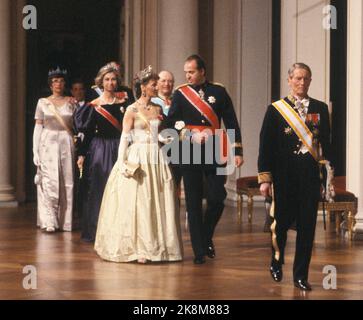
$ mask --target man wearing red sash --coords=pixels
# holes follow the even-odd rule
[[[226,164],[219,161],[225,154],[225,149],[216,146],[226,146],[226,135],[219,135],[222,119],[226,128],[234,130],[233,142],[231,148],[234,153],[235,166],[240,167],[243,162],[242,154],[241,133],[232,102],[226,90],[222,85],[209,82],[206,78],[206,69],[204,61],[197,55],[192,55],[185,62],[184,69],[188,83],[177,88],[174,94],[167,120],[170,126],[178,130],[182,147],[178,164],[181,169],[184,183],[189,226],[192,245],[195,257],[194,264],[205,264],[205,254],[210,258],[215,258],[215,251],[212,239],[215,228],[223,212],[226,195],[225,184],[225,175],[218,175],[217,168]],[[208,187],[206,191],[207,203],[207,208],[204,216],[202,210],[203,186],[204,178]],[[223,156],[219,157],[221,152]]]
[[[284,263],[284,251],[286,243],[288,229],[295,223],[297,232],[295,256],[293,269],[294,285],[302,290],[312,290],[308,280],[308,271],[311,258],[317,215],[318,204],[320,196],[320,185],[319,162],[323,159],[331,159],[330,152],[330,130],[328,109],[327,104],[309,97],[308,92],[311,81],[311,69],[303,63],[295,63],[290,69],[288,75],[288,82],[291,89],[291,95],[275,102],[268,107],[263,123],[260,135],[260,143],[258,163],[260,190],[262,195],[273,199],[270,214],[273,219],[271,227],[272,235],[272,257],[270,272],[274,281],[280,282],[283,276],[282,267]]]

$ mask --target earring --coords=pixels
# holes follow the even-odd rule
[[[146,93],[144,92],[142,92],[142,96],[145,97],[146,97]]]

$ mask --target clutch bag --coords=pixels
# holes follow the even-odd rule
[[[140,166],[140,164],[134,163],[132,163],[125,161],[125,165],[126,171],[129,176],[134,176],[134,175],[139,168]]]
[[[41,183],[42,176],[39,167],[37,168],[37,172],[34,178],[34,181],[35,185],[40,185]]]

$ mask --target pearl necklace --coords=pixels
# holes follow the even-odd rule
[[[51,98],[54,100],[61,100],[65,98],[64,96],[57,96],[51,95]]]
[[[105,100],[104,99],[102,96],[100,98],[101,102],[105,104],[112,105],[115,103],[116,99],[116,97],[113,98],[112,102],[109,103]]]

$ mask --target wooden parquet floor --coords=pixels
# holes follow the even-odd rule
[[[349,242],[345,237],[335,235],[334,223],[328,224],[328,230],[324,232],[322,222],[318,222],[309,280],[313,287],[313,292],[304,293],[294,287],[292,281],[292,266],[294,253],[295,231],[289,231],[283,282],[274,284],[268,270],[270,259],[270,243],[269,234],[263,232],[264,213],[262,208],[255,208],[253,224],[249,225],[245,220],[242,226],[237,224],[236,208],[226,208],[216,232],[215,243],[217,257],[213,260],[209,259],[205,265],[194,265],[189,235],[184,226],[184,214],[181,218],[185,253],[185,261],[176,263],[157,263],[142,265],[135,263],[114,263],[101,260],[96,254],[91,244],[81,242],[79,232],[46,234],[35,227],[36,222],[35,205],[28,205],[13,209],[0,209],[0,299],[77,299],[178,300],[182,299],[219,300],[239,300],[260,299],[279,300],[302,299],[363,299],[363,241]],[[337,290],[327,290],[323,288],[323,268],[327,265],[334,265],[337,271]],[[27,265],[35,266],[37,273],[37,289],[23,289],[23,268]]]

